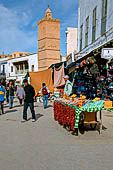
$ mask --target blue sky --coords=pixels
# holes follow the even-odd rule
[[[4,51],[5,54],[10,54],[15,51],[36,52],[38,51],[38,29],[37,22],[45,16],[45,12],[49,4],[52,12],[53,18],[56,18],[61,20],[61,55],[66,55],[66,43],[65,45],[66,40],[65,31],[67,27],[77,27],[78,21],[78,0],[57,0],[59,1],[53,0],[0,0],[0,53],[1,55]]]

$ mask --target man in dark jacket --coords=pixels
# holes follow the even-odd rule
[[[13,107],[14,93],[14,89],[13,82],[11,81],[9,81],[9,108],[11,109]]]
[[[34,88],[30,85],[28,83],[27,79],[23,79],[25,80],[23,81],[25,86],[24,89],[25,92],[24,103],[23,118],[22,122],[28,121],[27,120],[27,111],[29,105],[32,115],[32,122],[35,122],[35,117],[34,104],[34,100],[35,92]]]

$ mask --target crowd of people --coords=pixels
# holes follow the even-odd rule
[[[30,109],[32,116],[32,122],[35,122],[36,119],[34,107],[35,91],[32,85],[29,84],[27,79],[24,79],[23,82],[23,84],[18,86],[15,88],[14,84],[13,86],[13,80],[9,81],[9,85],[8,86],[4,86],[1,80],[0,81],[0,115],[5,113],[4,110],[4,103],[5,99],[8,105],[9,105],[9,109],[12,109],[13,107],[14,99],[15,95],[17,97],[19,101],[20,107],[23,106],[23,117],[22,122],[28,121],[27,120],[27,110],[29,106],[30,108]],[[39,93],[42,93],[43,97],[43,103],[44,109],[46,109],[48,105],[48,98],[49,90],[45,83],[43,83],[42,86],[41,91],[40,89]],[[23,103],[24,100],[24,105]]]

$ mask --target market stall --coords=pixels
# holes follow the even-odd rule
[[[78,132],[79,126],[80,124],[84,125],[85,124],[90,124],[92,128],[93,127],[95,127],[92,125],[99,125],[99,133],[101,132],[102,122],[101,110],[103,109],[104,105],[104,101],[102,100],[96,101],[96,99],[92,101],[90,101],[86,100],[84,96],[81,95],[80,98],[73,98],[73,96],[67,99],[65,98],[61,98],[57,99],[54,103],[54,119],[58,121],[59,123],[60,124],[67,129],[74,132]],[[100,120],[98,121],[97,119],[97,115],[98,111],[100,114]]]

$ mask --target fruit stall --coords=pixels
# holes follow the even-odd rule
[[[92,100],[86,100],[86,97],[81,95],[80,94],[80,98],[77,98],[76,95],[72,95],[71,97],[66,97],[60,98],[56,100],[55,99],[54,106],[54,120],[58,121],[58,123],[68,130],[73,132],[73,135],[76,130],[78,136],[79,129],[79,126],[82,125],[82,126],[85,124],[90,124],[92,128],[96,127],[96,125],[99,125],[99,132],[101,132],[102,122],[102,117],[101,112],[104,106],[104,101],[99,99],[100,98],[95,98],[95,99],[91,101]],[[97,117],[97,113],[99,113],[100,120],[98,122]]]

